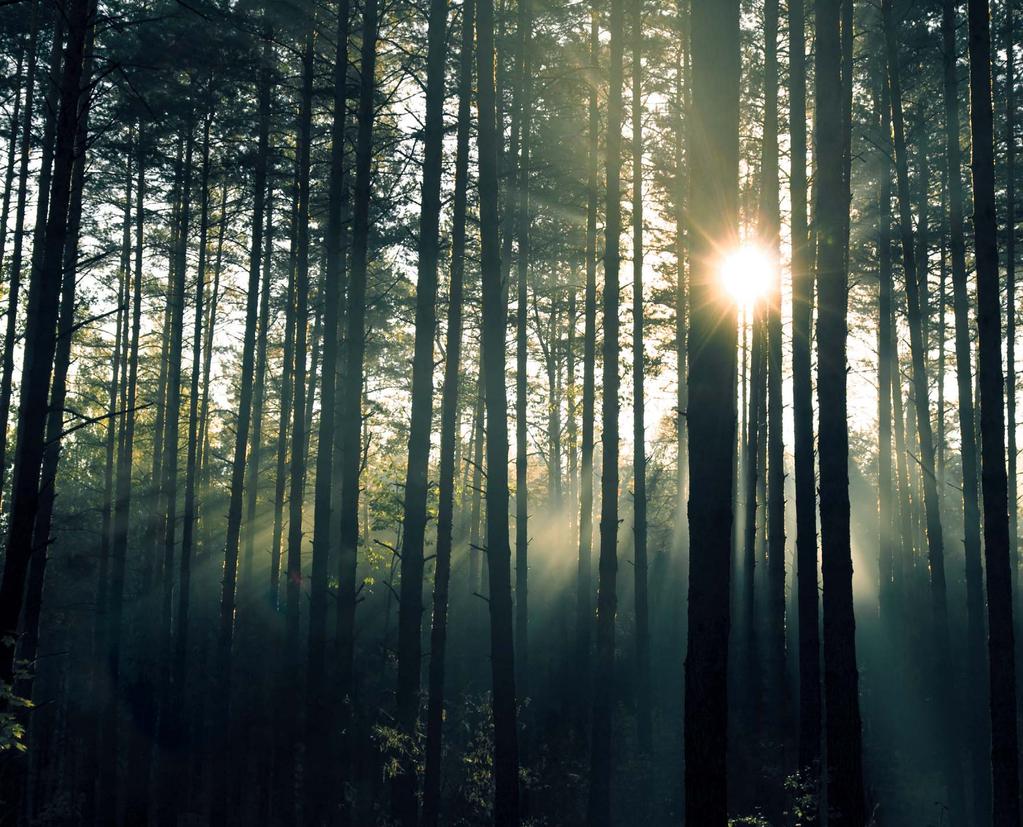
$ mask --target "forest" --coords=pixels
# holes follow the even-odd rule
[[[468,826],[1020,827],[1023,618],[1020,548],[1018,198],[1023,13],[1009,0],[0,0],[0,827]]]

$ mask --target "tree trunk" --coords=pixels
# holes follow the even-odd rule
[[[518,0],[518,41],[516,89],[519,141],[519,154],[517,168],[518,182],[515,227],[518,238],[516,277],[517,298],[516,315],[516,373],[515,396],[516,445],[515,469],[516,479],[515,504],[515,657],[517,690],[521,699],[529,696],[529,671],[530,667],[528,593],[528,529],[527,338],[527,290],[530,261],[530,233],[531,211],[529,198],[531,122],[532,118],[531,29],[533,24],[531,0]],[[521,747],[524,754],[528,752],[528,730],[523,736]]]
[[[972,366],[973,334],[971,327],[965,250],[959,98],[958,53],[956,34],[956,0],[944,0],[942,21],[945,128],[945,144],[947,163],[948,199],[955,338],[956,367],[963,498],[967,625],[966,629],[968,670],[981,689],[972,696],[980,700],[986,690],[984,654],[984,591],[981,559],[980,514],[978,495],[978,464]],[[980,823],[990,823],[990,767],[988,753],[988,723],[979,705],[971,704],[970,730],[975,733],[970,744],[971,779],[974,792],[974,815]]]
[[[431,0],[428,26],[426,108],[418,261],[409,451],[405,488],[398,640],[397,719],[399,728],[408,738],[414,738],[419,714],[422,660],[421,646],[422,636],[424,544],[427,516],[427,493],[430,448],[433,419],[433,348],[437,324],[436,314],[441,200],[441,174],[443,163],[443,115],[448,5],[446,0]],[[393,785],[392,808],[398,822],[406,827],[415,827],[418,819],[416,793],[417,781],[415,764],[409,755],[401,764]]]
[[[365,320],[373,143],[373,122],[379,12],[377,0],[366,0],[363,12],[359,102],[358,100],[351,264],[347,308],[345,386],[341,411],[343,434],[341,447],[343,464],[340,523],[341,529],[339,558],[338,643],[340,715],[342,778],[351,780],[353,771],[354,741],[351,731],[354,712],[352,696],[355,688],[354,663],[355,614],[357,595],[356,573],[359,536],[359,480],[362,457],[362,407],[364,376]],[[353,815],[343,806],[343,821],[349,822]]]
[[[591,12],[590,45],[591,78],[588,109],[589,121],[587,168],[587,201],[585,250],[584,331],[583,354],[582,430],[580,468],[579,543],[576,606],[576,673],[582,677],[580,708],[588,709],[590,689],[590,668],[592,609],[593,604],[591,566],[593,507],[593,465],[595,397],[597,229],[598,193],[599,116],[597,79],[599,68],[599,14],[594,8]],[[578,719],[583,722],[586,716],[583,712]]]
[[[0,277],[2,277],[2,267],[6,246],[10,214],[11,199],[14,191],[15,163],[18,153],[19,128],[22,124],[21,117],[21,108],[23,101],[30,114],[34,89],[38,31],[39,27],[39,2],[33,0],[31,29],[28,45],[17,49],[16,68],[14,79],[14,101],[12,105],[9,134],[7,140],[6,164],[0,213]],[[28,61],[28,75],[26,79],[24,74],[26,53]],[[20,230],[20,226],[15,228],[16,233]]]
[[[307,346],[316,342],[308,343],[310,222],[310,172],[315,43],[315,19],[310,19],[303,49],[299,116],[296,128],[297,176],[298,195],[296,211],[295,262],[295,330],[290,464],[288,474],[289,502],[285,589],[285,630],[282,675],[287,675],[289,683],[302,671],[302,653],[299,641],[301,605],[303,528],[307,438],[306,389],[314,381],[315,369],[307,376]],[[296,810],[294,775],[295,771],[297,735],[300,720],[297,704],[285,703],[286,712],[281,716],[281,736],[286,742],[279,771],[282,775],[282,788],[287,793],[280,812],[285,819],[293,818]]]
[[[952,675],[944,561],[944,545],[935,467],[935,453],[929,406],[928,384],[925,361],[926,350],[920,281],[922,277],[917,268],[911,219],[908,171],[896,37],[889,0],[882,4],[885,30],[889,88],[895,154],[899,212],[909,322],[916,424],[918,432],[925,504],[934,642],[934,679],[937,697],[937,713],[949,745],[943,752],[945,780],[952,820],[958,824],[965,818],[965,806],[958,746],[961,740],[957,723],[954,683],[942,677]],[[921,215],[921,227],[926,220]]]
[[[494,0],[479,0],[477,21],[478,137],[482,302],[482,358],[485,362],[487,506],[487,550],[494,733],[495,827],[517,827],[519,818],[517,721],[508,518],[508,447],[504,333],[506,325],[507,307],[502,284],[498,205],[498,146],[494,54]]]
[[[109,823],[116,818],[117,796],[117,770],[120,678],[122,624],[129,526],[131,510],[132,474],[136,419],[135,412],[138,384],[142,301],[142,278],[145,182],[142,135],[138,134],[136,140],[138,159],[135,218],[136,224],[132,319],[128,361],[127,393],[124,410],[121,448],[119,452],[112,538],[110,583],[106,604],[105,648],[99,655],[105,659],[106,674],[111,690],[104,701],[100,732],[98,804],[97,809],[98,817]]]
[[[817,327],[821,541],[823,556],[823,635],[827,745],[828,823],[837,827],[847,825],[861,827],[866,821],[862,763],[862,738],[859,705],[853,604],[846,401],[847,276],[842,232],[849,203],[842,178],[842,135],[839,14],[840,0],[816,0],[816,53],[815,74],[817,171],[815,219],[818,243],[818,286],[819,306]]]
[[[39,484],[45,444],[45,423],[50,391],[64,253],[68,232],[68,209],[72,192],[72,170],[79,151],[84,152],[84,144],[77,146],[79,118],[86,117],[86,106],[79,107],[87,33],[92,23],[92,6],[90,0],[73,0],[67,9],[68,39],[60,85],[60,104],[56,122],[50,204],[38,268],[34,268],[30,282],[27,323],[22,364],[23,379],[18,421],[18,430],[10,516],[0,591],[0,681],[13,686],[18,624],[24,598],[24,587],[33,550],[33,530],[39,503]]]
[[[298,192],[297,177],[297,159],[296,155],[296,170],[292,188],[292,198],[290,228],[290,248],[284,334],[282,376],[280,388],[280,408],[278,424],[274,506],[274,518],[272,538],[270,578],[270,602],[276,609],[280,601],[280,579],[283,551],[284,508],[287,488],[288,443],[294,393],[293,381],[296,316],[294,311],[295,299],[295,258]]]
[[[458,436],[456,425],[459,391],[459,374],[462,342],[463,286],[465,259],[470,117],[470,99],[472,83],[473,34],[475,22],[475,1],[467,0],[462,4],[462,23],[459,60],[457,137],[451,243],[452,249],[447,326],[444,383],[442,395],[438,520],[429,670],[422,824],[426,827],[436,827],[440,820],[442,737],[444,715],[445,665],[453,524],[454,488],[456,470],[455,446]]]
[[[1005,169],[1006,191],[1006,275],[1005,280],[1006,302],[1006,406],[1007,428],[1007,464],[1011,581],[1015,613],[1020,611],[1019,585],[1018,474],[1017,467],[1018,461],[1016,407],[1016,223],[1015,199],[1016,195],[1016,149],[1015,56],[1014,5],[1010,0],[1003,4],[1004,22],[1004,46],[1006,53],[1005,110],[1005,136],[1006,146]],[[1023,652],[1017,640],[1016,655],[1018,663],[1022,662]],[[1023,705],[1017,707],[1023,715]],[[1023,697],[1017,703],[1023,704]]]
[[[332,506],[335,468],[335,419],[337,406],[336,385],[339,342],[339,308],[344,295],[342,259],[343,255],[341,227],[344,177],[343,160],[346,117],[346,85],[348,62],[349,3],[345,0],[338,9],[331,139],[331,161],[328,189],[327,261],[322,284],[323,314],[323,342],[320,402],[311,564],[308,638],[305,777],[306,795],[306,822],[314,826],[329,823],[330,756],[329,725],[331,710],[327,685],[326,634],[328,603],[328,568],[331,546]]]
[[[596,659],[593,677],[592,733],[587,821],[593,825],[610,825],[611,807],[613,686],[615,682],[615,635],[619,474],[619,336],[621,200],[621,129],[624,113],[623,101],[625,21],[625,0],[612,0],[610,8],[610,59],[608,79],[608,115],[606,137],[606,209],[603,304],[602,383],[602,458],[601,503],[596,632]]]
[[[693,4],[691,9],[692,79],[692,119],[687,136],[690,185],[689,215],[700,215],[704,232],[692,234],[690,241],[688,423],[689,479],[701,482],[690,488],[688,507],[690,546],[688,645],[685,668],[685,769],[686,823],[722,827],[727,823],[726,745],[727,737],[727,656],[730,619],[729,605],[733,515],[732,510],[736,427],[735,394],[737,328],[735,311],[721,291],[715,249],[728,249],[738,242],[738,210],[740,33],[738,0]]]
[[[790,135],[792,163],[790,178],[792,256],[792,346],[796,547],[799,659],[799,767],[813,772],[820,759],[821,729],[820,634],[817,560],[816,487],[814,463],[811,358],[811,330],[814,281],[808,223],[806,159],[807,155],[805,0],[790,0],[789,13]]]
[[[1010,546],[1004,441],[1003,381],[1001,363],[1000,302],[994,176],[989,3],[985,0],[968,0],[968,18],[970,69],[970,117],[973,153],[971,162],[974,197],[974,223],[977,275],[977,325],[980,343],[978,364],[980,391],[984,544],[988,603],[988,637],[993,785],[993,823],[1013,827],[1020,825],[1019,759],[1017,733],[1013,614],[1010,563]]]
[[[647,510],[644,381],[643,228],[643,109],[642,94],[643,0],[632,0],[632,146],[633,294],[632,369],[634,404],[633,411],[634,576],[635,580],[637,721],[639,749],[647,754],[651,748],[650,649],[647,545]]]
[[[34,96],[29,94],[26,99],[19,159],[18,186],[15,213],[15,228],[9,278],[2,368],[0,368],[0,498],[5,488],[7,461],[7,445],[17,333],[17,323],[25,233],[25,219],[31,145]],[[47,90],[44,102],[44,117],[41,143],[39,169],[36,180],[37,201],[32,240],[32,273],[40,267],[43,254],[50,196],[60,89],[59,80],[62,62],[62,46],[67,25],[66,14],[55,14],[53,39],[47,74]]]
[[[788,722],[785,659],[785,484],[782,387],[783,381],[780,254],[780,225],[778,152],[778,0],[768,0],[765,7],[765,104],[761,182],[761,207],[759,232],[772,265],[772,283],[767,298],[767,406],[768,426],[767,504],[768,549],[765,639],[764,647],[766,734],[773,745],[779,748],[784,745],[786,726]],[[767,809],[779,820],[784,801],[775,794]],[[771,786],[780,793],[783,777],[779,776]],[[777,770],[784,772],[783,763]]]

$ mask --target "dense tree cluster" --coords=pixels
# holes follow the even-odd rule
[[[690,825],[1020,825],[1021,642],[1016,347],[1018,9],[1014,0],[606,0],[546,4],[525,0],[0,0],[0,791],[2,825],[686,824]]]

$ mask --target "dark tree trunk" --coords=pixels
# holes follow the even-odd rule
[[[136,224],[132,319],[127,365],[128,369],[121,447],[119,451],[112,537],[110,582],[105,610],[104,650],[98,654],[104,659],[107,679],[111,688],[105,700],[101,714],[98,775],[99,779],[97,811],[98,817],[109,822],[115,819],[117,796],[117,769],[119,709],[118,697],[120,688],[122,624],[131,500],[134,439],[136,424],[135,412],[139,373],[139,347],[142,307],[142,278],[145,182],[142,137],[140,133],[136,139],[138,159],[135,217]]]
[[[609,825],[611,817],[612,740],[615,672],[615,636],[619,475],[619,336],[621,200],[621,176],[623,103],[625,20],[625,0],[612,0],[609,19],[610,49],[606,143],[606,210],[603,299],[602,388],[602,455],[601,504],[596,631],[596,658],[593,677],[592,731],[587,819],[591,825]]]
[[[465,0],[463,4],[458,77],[458,111],[452,232],[452,250],[449,292],[444,381],[442,396],[438,520],[429,670],[422,824],[426,827],[435,827],[439,823],[441,791],[442,734],[444,716],[445,668],[448,616],[448,594],[450,581],[455,477],[456,472],[455,453],[462,329],[469,149],[470,114],[475,0]]]
[[[194,112],[190,101],[184,128],[185,148],[180,212],[175,252],[174,277],[168,303],[170,307],[170,325],[167,371],[166,413],[163,437],[163,458],[158,507],[163,547],[163,558],[161,571],[160,654],[157,671],[161,685],[159,699],[156,815],[159,825],[171,825],[175,818],[174,771],[170,769],[174,754],[182,748],[178,698],[183,689],[176,684],[175,645],[180,628],[176,628],[177,613],[173,609],[174,581],[174,553],[177,542],[177,520],[180,413],[188,239],[191,216]],[[206,152],[208,135],[204,135],[202,152]],[[179,593],[186,591],[186,582],[179,583]],[[112,448],[108,445],[108,464],[112,458]],[[205,191],[199,197],[205,201]]]
[[[866,821],[853,604],[846,401],[847,277],[842,233],[849,202],[842,178],[843,131],[840,104],[841,99],[839,10],[840,0],[817,0],[815,77],[817,169],[815,222],[818,242],[818,380],[821,541],[823,556],[823,647],[827,745],[828,823],[837,827],[845,825],[861,827]]]
[[[297,222],[297,159],[296,155],[296,176],[293,182],[290,227],[290,247],[284,335],[282,375],[280,389],[280,408],[278,424],[273,526],[272,535],[270,578],[270,602],[273,607],[278,607],[280,600],[280,577],[283,553],[284,508],[287,488],[288,447],[294,392],[293,380],[294,360],[294,348],[296,321],[294,309],[295,299],[295,253]]]
[[[87,130],[87,113],[79,115],[75,162],[73,166],[66,241],[63,253],[63,269],[51,396],[46,425],[46,443],[42,461],[39,505],[34,528],[34,548],[29,568],[17,656],[27,667],[26,673],[15,681],[14,691],[17,696],[31,701],[38,667],[36,660],[39,642],[39,628],[55,498],[55,488],[62,443],[68,368],[71,360],[71,344],[74,331],[75,293],[78,274],[78,254],[82,207],[82,194],[85,175],[85,145]],[[19,786],[17,798],[5,800],[3,805],[15,807],[21,802],[23,815],[31,815],[34,803],[27,782],[31,781],[30,756],[15,756],[17,763],[10,763],[7,770]],[[29,734],[30,746],[38,753],[42,734],[38,717],[33,722],[32,709],[21,709],[18,716]],[[92,701],[82,705],[86,712],[87,738],[94,739],[96,706]],[[84,773],[89,783],[83,809],[92,813],[95,773]],[[91,42],[87,47],[85,75],[91,75]],[[95,739],[85,743],[95,746]]]
[[[593,465],[595,394],[597,241],[599,120],[597,79],[599,66],[598,12],[591,9],[590,50],[592,78],[590,86],[588,110],[589,122],[587,168],[587,201],[585,250],[584,331],[583,356],[582,429],[580,469],[579,544],[576,605],[576,641],[577,673],[582,679],[580,706],[588,709],[590,689],[590,670],[592,607],[591,553],[593,529]],[[586,714],[582,713],[578,720],[585,720]]]
[[[715,249],[732,247],[738,242],[738,211],[740,31],[739,0],[723,0],[717,3],[694,3],[691,10],[692,90],[691,122],[687,136],[690,185],[689,215],[700,215],[704,232],[692,234],[690,242],[688,409],[689,479],[700,483],[690,487],[688,507],[690,546],[688,641],[685,670],[685,785],[686,823],[722,827],[727,824],[727,663],[733,522],[732,508],[736,435],[736,315],[720,286]]]
[[[502,285],[498,206],[498,146],[494,54],[494,0],[479,0],[477,21],[478,131],[482,304],[482,351],[486,414],[487,540],[494,737],[494,771],[495,787],[494,820],[496,827],[515,827],[519,822],[519,768],[508,514],[509,494],[507,473],[508,445],[504,333],[508,308]]]
[[[782,387],[783,382],[781,282],[779,246],[780,238],[778,119],[778,36],[779,16],[777,0],[767,0],[765,7],[765,104],[761,182],[761,203],[759,232],[773,269],[772,281],[767,298],[767,493],[767,548],[768,552],[765,607],[766,611],[764,654],[765,686],[766,736],[777,749],[784,745],[788,719],[786,685],[785,620],[785,484]],[[768,812],[777,820],[781,819],[784,799],[779,796],[783,781],[784,763],[773,762],[777,767],[778,775],[770,786],[775,791],[766,805]]]
[[[887,148],[891,127],[890,97],[886,80],[883,75],[874,99],[880,131],[878,213],[878,268],[879,288],[878,313],[879,452],[878,456],[879,492],[879,616],[886,629],[896,629],[895,565],[897,530],[895,515],[892,444],[893,366],[896,353],[893,295],[894,291],[891,242],[892,213],[891,208],[891,155]],[[883,62],[880,71],[886,71]]]
[[[634,575],[635,580],[637,721],[639,748],[646,753],[651,749],[650,650],[647,543],[647,513],[644,378],[643,229],[643,140],[642,123],[643,109],[642,94],[643,0],[632,0],[632,150],[633,294],[632,369],[634,404],[633,409]]]
[[[814,280],[808,226],[806,159],[807,153],[806,106],[805,0],[790,0],[789,15],[790,136],[792,163],[790,178],[792,256],[792,349],[797,593],[798,615],[799,701],[799,765],[802,770],[814,771],[820,759],[821,735],[821,697],[819,607],[817,561],[816,486],[814,463],[811,358],[811,333]]]
[[[345,0],[339,7],[337,20],[331,141],[331,161],[328,189],[327,261],[322,285],[323,313],[323,344],[314,512],[312,560],[310,573],[307,680],[305,779],[306,795],[306,822],[312,826],[330,823],[330,706],[327,683],[326,638],[328,603],[328,577],[331,543],[332,511],[335,466],[335,420],[337,409],[336,383],[338,362],[340,305],[344,295],[342,259],[343,255],[341,222],[343,211],[343,161],[346,120],[346,86],[348,62],[349,3]]]
[[[958,745],[961,740],[958,731],[953,681],[941,679],[952,674],[946,588],[944,568],[944,544],[935,467],[935,453],[929,406],[928,384],[925,361],[926,343],[920,284],[922,277],[916,268],[920,262],[915,255],[911,214],[907,156],[903,118],[896,35],[890,1],[882,3],[885,30],[889,88],[896,166],[900,229],[902,243],[912,362],[913,390],[925,503],[934,644],[933,666],[939,724],[944,731],[948,747],[942,751],[946,786],[952,819],[958,824],[966,816]]]
[[[944,97],[950,243],[955,334],[956,368],[962,475],[967,624],[966,628],[968,671],[981,688],[973,697],[982,698],[986,688],[984,654],[984,591],[981,559],[980,514],[978,495],[978,464],[972,363],[973,333],[971,327],[965,251],[960,123],[956,3],[952,0],[944,0],[942,18]],[[988,723],[980,707],[972,703],[969,729],[975,733],[969,746],[975,817],[982,823],[990,822],[990,765],[988,757]]]
[[[530,670],[528,592],[528,517],[527,348],[527,291],[530,261],[530,227],[531,217],[529,195],[530,172],[529,167],[530,138],[532,114],[531,39],[532,15],[531,0],[518,0],[518,43],[516,88],[519,144],[517,195],[515,226],[518,245],[516,263],[516,358],[515,419],[516,423],[515,458],[516,489],[515,494],[515,650],[516,680],[519,697],[528,698]],[[528,728],[520,744],[523,754],[528,752]]]
[[[359,98],[358,102],[351,263],[347,308],[345,383],[341,412],[343,433],[341,448],[343,463],[340,524],[338,623],[338,656],[340,711],[342,778],[353,778],[353,738],[351,733],[354,712],[352,695],[355,689],[354,656],[357,557],[359,537],[359,478],[363,452],[362,437],[363,423],[362,410],[365,340],[365,312],[370,225],[369,217],[373,147],[373,125],[377,41],[379,22],[378,0],[367,0],[363,10]],[[342,814],[344,823],[350,822],[352,815],[345,807]]]
[[[39,503],[39,484],[45,444],[45,424],[50,392],[65,244],[68,236],[68,210],[72,193],[72,171],[78,154],[85,151],[84,144],[77,144],[79,119],[86,117],[87,107],[79,107],[87,33],[91,25],[92,7],[90,0],[73,0],[66,10],[68,37],[60,83],[60,101],[56,121],[50,203],[38,268],[33,268],[29,289],[27,322],[22,363],[22,384],[10,516],[0,591],[0,681],[13,686],[18,621],[24,601],[25,584],[33,549],[33,530]]]
[[[17,324],[25,233],[25,219],[30,159],[34,97],[30,93],[26,98],[21,140],[13,244],[10,267],[2,364],[0,368],[0,498],[5,488],[7,461],[7,445],[17,333]],[[50,198],[60,89],[59,80],[62,62],[62,47],[67,23],[65,14],[55,14],[53,38],[46,80],[46,94],[43,107],[44,115],[39,166],[36,181],[37,200],[32,239],[32,273],[39,268],[45,247],[44,243]]]
[[[441,174],[443,163],[443,115],[448,6],[446,0],[431,0],[428,25],[426,107],[416,298],[415,339],[413,362],[409,454],[405,488],[398,640],[397,713],[398,726],[407,737],[414,738],[419,715],[422,660],[423,577],[429,459],[433,419],[433,348],[437,324],[436,314],[441,200]],[[398,821],[406,827],[414,827],[418,820],[416,793],[417,781],[415,764],[409,756],[401,765],[393,785],[392,808]]]
[[[989,3],[985,0],[968,0],[968,18],[970,69],[970,119],[973,152],[971,162],[974,196],[974,223],[977,275],[977,326],[980,342],[978,363],[980,394],[984,542],[988,607],[988,635],[993,785],[993,824],[1016,827],[1020,824],[1019,758],[1017,733],[1013,614],[1010,563],[1010,547],[1004,439],[1004,389],[1001,362],[1000,302],[994,176]]]
[[[285,588],[285,633],[281,667],[283,676],[287,675],[287,684],[282,684],[282,691],[290,692],[295,676],[301,674],[302,653],[299,641],[301,605],[303,529],[307,434],[306,396],[307,382],[311,385],[316,370],[307,375],[307,347],[316,343],[308,341],[309,306],[310,186],[311,145],[315,42],[315,20],[310,18],[303,51],[299,116],[296,127],[297,187],[295,254],[295,329],[290,463],[288,473],[288,525]],[[280,717],[282,739],[286,742],[279,771],[282,775],[282,789],[287,793],[280,812],[286,820],[295,817],[296,809],[294,776],[296,760],[297,733],[300,721],[297,704],[285,703],[285,712]]]

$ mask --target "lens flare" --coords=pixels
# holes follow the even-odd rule
[[[757,246],[744,244],[723,257],[720,267],[720,276],[723,289],[738,306],[752,306],[769,292],[776,276],[773,264],[765,252]]]

